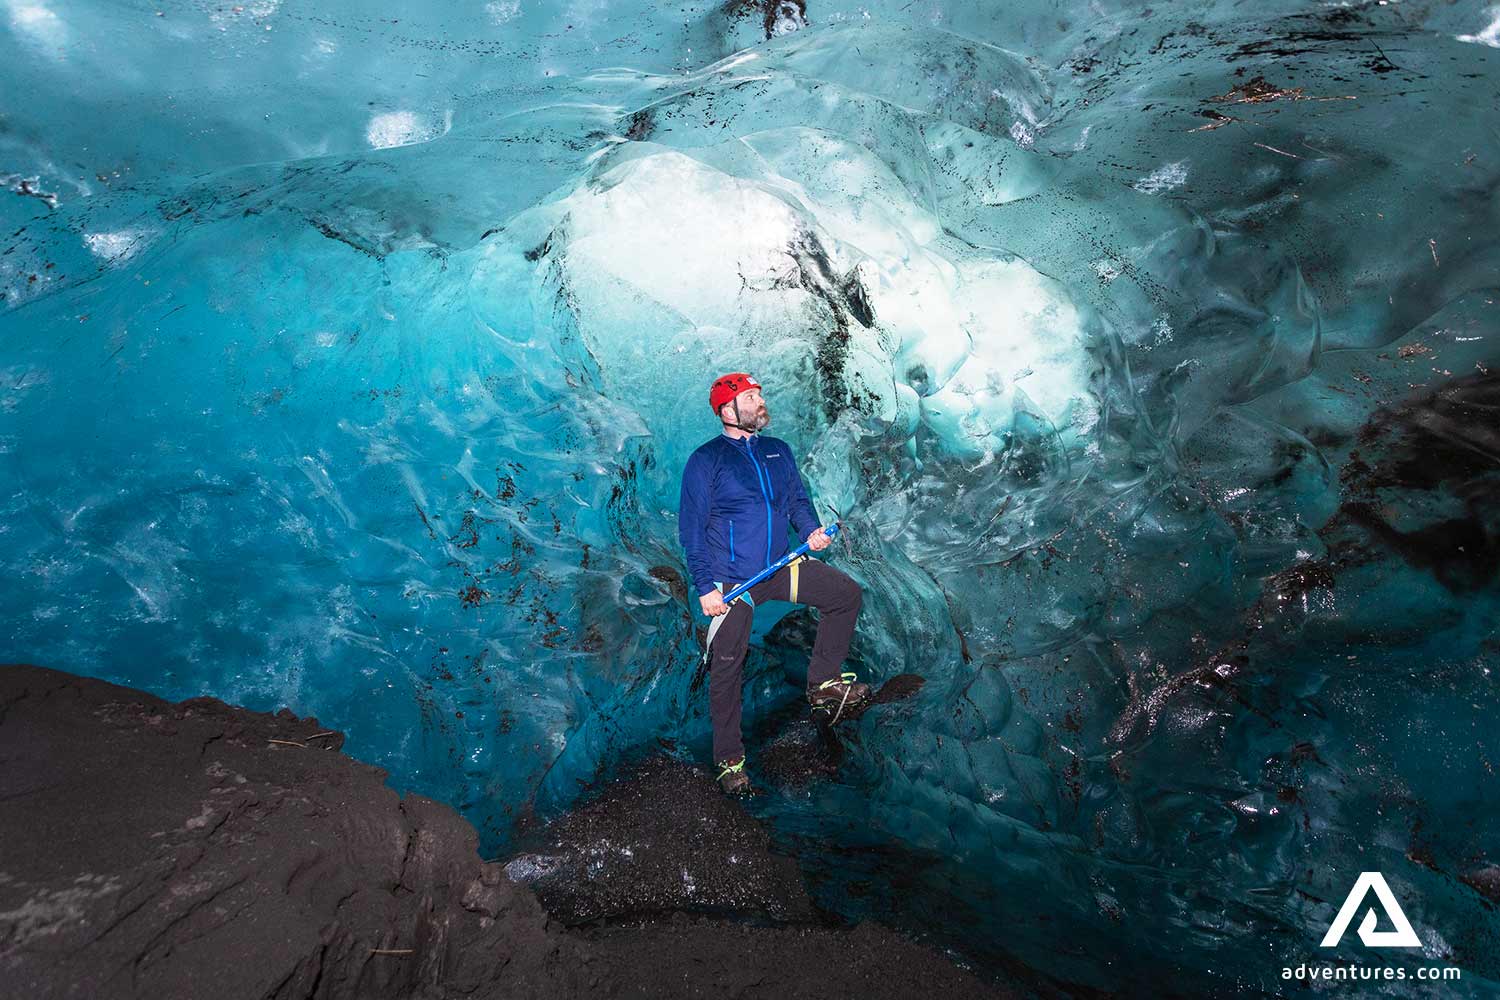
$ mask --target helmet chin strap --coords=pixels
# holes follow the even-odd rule
[[[721,421],[724,426],[731,426],[751,434],[758,433],[760,428],[755,426],[747,426],[741,422],[743,418],[740,413],[737,396],[732,403],[735,415],[736,422],[723,421],[721,415]]]

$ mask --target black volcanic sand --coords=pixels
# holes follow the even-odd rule
[[[720,798],[708,774],[678,762],[654,761],[548,829],[560,867],[609,862],[563,894],[544,889],[563,920],[593,922],[572,930],[549,916],[533,891],[476,855],[477,832],[447,806],[385,786],[386,773],[341,754],[342,735],[286,712],[259,714],[203,697],[173,704],[136,690],[29,665],[0,667],[0,993],[25,998],[234,998],[805,997],[1011,996],[983,984],[938,953],[870,923],[845,931],[802,923],[811,907],[794,865],[769,853],[765,833],[738,805]],[[756,927],[724,915],[778,923]]]
[[[667,757],[652,757],[603,787],[598,795],[546,827],[544,845],[511,858],[505,867],[514,880],[530,884],[551,916],[571,925],[607,918],[672,911],[712,913],[786,921],[809,921],[815,913],[794,860],[771,853],[769,834],[734,801],[722,794],[704,771]]]

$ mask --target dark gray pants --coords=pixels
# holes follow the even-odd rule
[[[792,601],[819,609],[820,617],[808,670],[807,685],[811,687],[838,676],[849,648],[863,596],[859,585],[847,575],[817,560],[806,557],[797,568],[796,595],[792,594],[792,567],[786,567],[751,588],[748,595],[757,604],[772,600]],[[743,601],[736,601],[713,637],[711,650],[710,699],[715,763],[736,760],[745,753],[741,733],[741,708],[744,666],[754,609]],[[739,583],[724,581],[724,594]]]

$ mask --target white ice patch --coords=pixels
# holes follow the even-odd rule
[[[1500,4],[1489,8],[1487,13],[1490,18],[1490,22],[1487,27],[1477,34],[1467,34],[1455,36],[1459,42],[1474,43],[1500,48]]]
[[[516,279],[537,269],[568,308],[554,312],[560,338],[581,334],[613,400],[664,398],[685,401],[667,411],[639,413],[648,432],[678,435],[702,424],[697,387],[709,367],[743,363],[771,384],[795,385],[807,373],[809,347],[834,320],[825,302],[861,298],[873,327],[851,309],[844,367],[851,384],[872,401],[871,412],[898,434],[912,435],[922,421],[952,454],[978,459],[996,453],[1022,413],[1030,426],[1039,418],[1065,434],[1090,426],[1098,412],[1087,404],[1090,380],[1086,343],[1096,318],[1073,303],[1065,288],[1019,259],[978,259],[949,244],[937,222],[876,157],[818,130],[793,127],[767,131],[695,157],[630,142],[588,185],[518,221],[475,284],[496,314],[492,329],[504,328]],[[789,391],[772,402],[773,426],[795,426],[798,393]],[[521,257],[543,245],[551,263],[545,268]]]
[[[210,21],[222,31],[227,30],[228,26],[235,23],[242,23],[259,29],[263,21],[277,13],[283,0],[251,0],[246,3],[233,3],[217,5],[209,12]]]
[[[1126,337],[1128,342],[1142,347],[1147,350],[1160,346],[1173,338],[1173,330],[1169,321],[1165,315],[1159,315],[1148,330],[1137,328],[1139,332],[1135,335]]]
[[[452,110],[445,110],[441,116],[420,114],[410,111],[383,112],[373,115],[367,127],[366,138],[372,148],[381,149],[417,144],[430,141],[447,133],[452,127]]]
[[[112,232],[84,234],[84,242],[95,256],[109,263],[119,263],[133,257],[149,244],[151,235],[146,229],[131,229]]]
[[[787,249],[798,234],[798,220],[787,203],[750,184],[741,183],[680,154],[668,153],[638,160],[611,174],[617,182],[601,193],[585,192],[571,201],[569,263],[576,282],[583,284],[587,273],[612,276],[699,325],[714,324],[736,314],[746,287],[769,288],[796,275],[796,265]]]
[[[7,0],[10,24],[15,33],[41,47],[55,50],[68,42],[68,30],[61,18],[44,4],[33,0]]]
[[[520,14],[520,0],[493,0],[485,5],[485,10],[495,25],[502,25]]]
[[[1158,317],[1152,328],[1153,338],[1150,346],[1154,347],[1162,344],[1171,339],[1173,331],[1167,317],[1163,315]]]
[[[1187,161],[1177,161],[1162,166],[1148,175],[1137,180],[1132,186],[1137,191],[1148,194],[1158,194],[1172,190],[1183,185],[1187,178]]]

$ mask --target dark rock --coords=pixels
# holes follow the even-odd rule
[[[604,929],[583,934],[601,960],[611,963],[633,962],[653,971],[653,981],[621,981],[611,995],[622,998],[726,997],[886,1000],[908,1000],[913,997],[972,998],[1017,997],[1021,994],[989,989],[934,950],[915,944],[878,925],[864,922],[849,932],[807,927],[727,927],[719,921],[682,917],[674,921]]]
[[[171,704],[141,692],[34,666],[0,667],[0,977],[7,995],[34,997],[361,997],[438,995],[500,984],[520,995],[581,989],[572,943],[549,934],[536,898],[478,859],[476,831],[446,806],[384,786],[385,773],[336,752],[344,737],[284,711],[274,716],[242,710],[207,697]]]
[[[338,753],[344,737],[285,710],[269,716],[201,697],[173,704],[136,690],[32,666],[0,666],[0,979],[4,995],[29,998],[337,998],[686,997],[734,995],[899,997],[939,990],[954,997],[999,996],[939,954],[872,924],[845,931],[809,926],[759,928],[679,914],[646,923],[569,932],[551,922],[533,893],[478,857],[476,831],[446,805],[385,787],[385,772]],[[613,862],[560,901],[575,915],[689,908],[787,918],[805,918],[812,909],[794,862],[770,854],[765,832],[736,805],[719,796],[708,775],[678,762],[651,762],[548,831],[568,866],[623,844],[638,853],[629,867]]]
[[[917,674],[903,673],[888,679],[879,686],[867,701],[851,709],[846,709],[843,713],[843,717],[852,720],[862,717],[865,712],[874,707],[906,700],[917,694],[925,684],[925,678]]]

